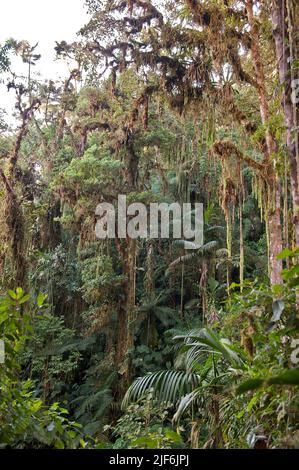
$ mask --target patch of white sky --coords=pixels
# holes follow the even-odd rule
[[[40,74],[40,80],[57,80],[65,78],[73,65],[61,60],[55,60],[55,41],[59,42],[63,40],[70,42],[76,40],[76,34],[80,29],[88,20],[88,15],[84,0],[10,0],[1,2],[0,25],[0,44],[4,44],[7,39],[13,38],[19,41],[26,40],[32,45],[38,44],[35,52],[42,55],[34,68],[34,72]],[[6,87],[3,83],[0,87],[0,108],[6,109],[8,121],[11,121],[14,108],[15,99],[13,89],[8,93]],[[18,75],[26,75],[28,66],[22,62],[21,58],[12,57],[12,70]]]

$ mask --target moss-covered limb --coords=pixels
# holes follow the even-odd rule
[[[15,281],[18,286],[25,286],[26,282],[25,280],[26,274],[26,259],[24,253],[25,230],[24,227],[25,222],[20,205],[20,203],[11,184],[11,183],[5,174],[2,168],[0,168],[0,176],[4,185],[6,190],[6,194],[4,202],[4,222],[5,226],[3,238],[9,247],[9,256],[11,260],[12,270],[14,274]]]
[[[232,141],[228,140],[221,140],[214,143],[212,147],[211,152],[219,156],[220,158],[225,159],[230,158],[230,156],[234,156],[240,161],[245,162],[248,166],[254,170],[264,174],[265,170],[265,165],[258,162],[242,152]]]
[[[13,189],[9,181],[2,168],[0,168],[0,175],[3,183],[7,192],[11,194],[13,193]]]
[[[60,142],[63,137],[64,130],[66,126],[66,114],[68,107],[68,99],[67,99],[71,92],[70,87],[73,80],[80,77],[80,73],[78,69],[73,69],[70,73],[68,77],[65,81],[63,87],[60,100],[61,104],[59,111],[59,115],[57,120],[58,124],[56,128],[55,137],[52,144],[54,151],[57,151]]]
[[[26,259],[24,253],[25,231],[25,224],[20,199],[15,189],[17,170],[17,166],[22,144],[28,132],[28,125],[35,111],[39,108],[41,103],[39,99],[33,99],[29,105],[24,107],[22,102],[24,90],[20,87],[12,83],[9,85],[15,89],[17,97],[16,108],[20,111],[21,124],[19,129],[10,155],[8,159],[7,175],[1,167],[0,171],[0,175],[6,191],[4,206],[4,222],[5,226],[4,233],[4,238],[10,249],[10,254],[12,269],[18,286],[25,286],[26,268]]]
[[[21,125],[18,133],[16,139],[11,155],[9,159],[9,180],[13,181],[16,171],[16,167],[22,143],[28,131],[28,124],[34,113],[40,106],[41,103],[39,99],[34,99],[30,105],[24,109],[22,108],[21,103],[21,95],[17,95],[18,100],[17,102],[17,106],[20,111],[21,121]]]

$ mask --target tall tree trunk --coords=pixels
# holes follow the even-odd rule
[[[277,142],[268,125],[270,116],[265,83],[265,77],[263,63],[259,46],[259,24],[254,14],[253,4],[253,0],[246,0],[246,7],[252,40],[251,47],[252,56],[255,72],[259,99],[261,120],[266,129],[265,137],[266,141],[265,155],[264,162],[267,168],[267,176],[269,187],[269,194],[267,208],[267,212],[269,236],[269,253],[270,275],[270,281],[271,285],[275,284],[282,283],[281,270],[282,272],[282,262],[277,260],[277,256],[282,250],[282,246],[281,207],[281,189],[278,176],[276,174],[273,160],[273,156],[277,149]]]
[[[291,51],[290,49],[292,41],[290,26],[288,32],[288,24],[287,19],[288,15],[286,3],[289,0],[273,0],[271,12],[271,16],[273,27],[273,34],[275,43],[277,62],[280,82],[282,86],[282,100],[286,129],[286,141],[287,145],[290,169],[291,191],[293,206],[293,219],[296,245],[299,246],[299,189],[298,185],[299,179],[299,165],[298,142],[298,129],[296,132],[297,123],[298,105],[292,101],[292,72],[291,68],[292,62]],[[286,36],[289,31],[289,37]]]
[[[127,238],[126,245],[122,250],[124,275],[125,275],[124,288],[124,299],[120,301],[118,320],[117,342],[116,355],[117,363],[119,367],[119,371],[122,377],[122,383],[119,390],[120,394],[124,392],[130,383],[131,373],[131,363],[130,356],[128,353],[134,346],[134,324],[136,312],[135,298],[136,296],[136,267],[137,245],[136,240]]]
[[[122,379],[118,387],[118,395],[122,395],[126,390],[130,383],[132,366],[129,352],[134,346],[134,333],[136,309],[135,301],[136,293],[136,271],[137,241],[127,236],[123,243],[120,239],[116,238],[116,245],[122,259],[123,273],[125,277],[123,288],[123,292],[124,298],[120,305],[118,320],[118,327],[116,353],[116,357],[119,369]],[[124,174],[128,193],[138,190],[138,170],[139,158],[134,149],[134,134],[131,128],[128,128],[126,142],[121,144],[125,146],[126,153],[125,158],[125,170]]]
[[[269,249],[270,284],[273,285],[282,283],[282,278],[281,274],[282,268],[282,262],[276,259],[278,255],[282,250],[282,237],[281,214],[280,205],[281,193],[281,189],[279,184],[275,175],[273,175],[273,189],[270,193],[270,198],[268,216]]]
[[[244,240],[243,219],[243,202],[241,202],[239,209],[239,219],[240,239],[240,266],[239,270],[240,284],[240,289],[241,293],[243,291],[244,279]]]
[[[29,107],[25,109],[21,112],[21,116],[22,122],[8,162],[8,172],[7,176],[2,168],[0,168],[0,179],[2,179],[6,191],[5,206],[4,212],[5,214],[5,229],[4,227],[6,241],[10,249],[12,269],[14,277],[14,287],[25,287],[26,269],[26,260],[24,251],[25,233],[25,226],[20,199],[17,194],[15,188],[17,181],[17,166],[22,143],[28,132],[28,124],[34,112],[38,108],[40,104],[39,100],[33,100]],[[20,105],[19,98],[17,103]]]
[[[24,253],[25,231],[25,225],[21,206],[18,198],[14,190],[11,183],[7,178],[2,169],[0,169],[0,176],[4,184],[6,191],[4,214],[5,217],[4,238],[10,249],[11,264],[14,284],[10,288],[21,287],[26,287],[26,261]]]

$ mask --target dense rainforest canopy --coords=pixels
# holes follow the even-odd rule
[[[0,80],[15,97],[14,125],[2,109],[0,115],[0,348],[0,446],[16,448],[298,448],[299,321],[299,141],[299,3],[294,0],[86,0],[90,21],[82,27],[74,43],[56,42],[57,59],[69,64],[69,74],[62,81],[44,80],[37,74],[40,56],[38,46],[18,37],[0,45]],[[125,195],[128,204],[141,203],[148,209],[152,203],[203,203],[204,239],[202,246],[183,239],[119,236],[103,239],[96,237],[97,207],[100,203],[118,204],[118,195]],[[22,57],[24,74],[18,74],[13,66],[13,56]]]

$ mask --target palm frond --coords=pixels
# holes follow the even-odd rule
[[[199,375],[194,373],[189,373],[185,371],[169,370],[147,374],[146,376],[137,378],[129,388],[127,391],[122,404],[122,408],[126,408],[130,402],[137,401],[143,398],[151,391],[153,394],[153,398],[157,399],[159,402],[172,403],[176,403],[182,395],[189,393],[195,387],[199,385],[200,379]]]
[[[195,330],[183,335],[177,336],[173,339],[183,341],[183,346],[182,351],[188,351],[187,360],[188,361],[187,365],[189,369],[192,368],[192,364],[199,360],[202,353],[218,355],[221,355],[228,364],[235,367],[242,367],[244,362],[240,355],[234,351],[227,340],[219,337],[213,330],[206,328],[199,330]]]

